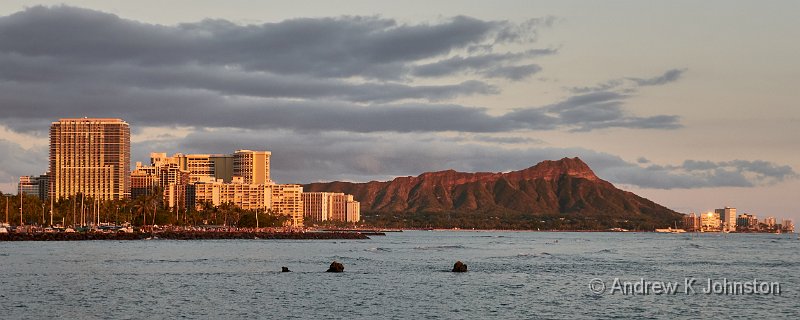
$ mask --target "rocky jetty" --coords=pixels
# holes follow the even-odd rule
[[[122,232],[114,233],[93,232],[77,233],[67,233],[63,232],[53,233],[6,233],[0,234],[0,241],[72,241],[95,240],[133,240],[156,239],[183,240],[204,240],[227,239],[277,239],[300,240],[347,240],[370,239],[365,235],[360,233],[346,232],[245,232],[233,231],[229,232],[189,231],[160,231],[162,232],[148,233],[143,232],[127,233]]]

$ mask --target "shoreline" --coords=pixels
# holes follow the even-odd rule
[[[365,240],[370,239],[366,234],[353,232],[235,232],[209,232],[187,231],[162,231],[154,233],[144,232],[126,233],[122,232],[110,233],[97,232],[75,233],[0,233],[0,242],[7,241],[83,241],[106,240],[149,240],[153,239],[174,240],[216,240],[239,239],[262,240]]]

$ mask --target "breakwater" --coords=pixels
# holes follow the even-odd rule
[[[73,241],[96,240],[144,240],[157,239],[180,240],[205,240],[228,239],[249,239],[324,240],[338,239],[349,240],[370,239],[366,234],[351,232],[244,232],[234,231],[224,232],[216,231],[212,232],[206,231],[162,231],[153,233],[145,232],[126,233],[122,232],[113,232],[109,233],[97,232],[73,233],[6,233],[0,234],[0,241]]]

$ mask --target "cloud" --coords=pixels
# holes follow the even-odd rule
[[[658,86],[667,84],[673,82],[678,81],[687,70],[684,68],[682,69],[671,69],[666,71],[662,74],[651,78],[642,78],[630,77],[608,80],[592,86],[582,87],[574,87],[566,88],[571,92],[577,94],[583,94],[587,93],[611,91],[631,93],[637,91],[639,87],[650,86]]]
[[[16,143],[4,139],[0,139],[0,181],[7,182],[13,182],[15,186],[18,178],[22,175],[39,175],[45,173],[48,169],[48,151],[46,147],[36,147],[27,149]],[[16,189],[12,192],[16,193]]]
[[[545,107],[526,106],[499,116],[488,107],[453,104],[446,101],[467,96],[500,94],[500,88],[485,80],[499,78],[519,81],[541,71],[542,67],[529,61],[535,57],[556,54],[558,50],[529,48],[540,28],[552,26],[553,18],[534,19],[520,23],[489,21],[459,16],[432,23],[403,24],[382,17],[301,18],[256,25],[238,25],[221,19],[167,26],[142,23],[96,11],[64,6],[36,7],[0,18],[0,104],[5,107],[1,124],[19,132],[44,131],[54,118],[83,116],[124,118],[134,126],[180,126],[200,128],[290,129],[303,131],[400,132],[506,132],[522,130],[563,130],[586,131],[615,127],[645,129],[673,129],[680,126],[678,117],[668,115],[642,116],[631,114],[622,107],[627,96],[598,93],[571,96],[559,103]],[[418,77],[437,77],[459,74],[475,76],[455,83],[430,85],[417,83]],[[495,47],[509,42],[521,50],[492,54]],[[485,51],[470,51],[478,46]]]
[[[196,63],[204,65],[235,66],[245,70],[268,72],[285,75],[309,75],[326,78],[346,78],[358,76],[368,78],[393,79],[402,77],[408,70],[409,64],[419,60],[442,56],[474,45],[490,45],[524,41],[547,21],[533,20],[518,24],[507,21],[488,21],[462,16],[458,16],[434,23],[400,24],[394,20],[378,17],[347,16],[332,18],[301,18],[257,25],[238,25],[225,20],[208,20],[174,26],[152,25],[124,19],[111,14],[85,9],[64,6],[50,7],[36,6],[0,19],[0,51],[38,57],[56,57],[76,63],[91,64],[129,63],[144,66],[158,66]]]
[[[540,108],[529,108],[517,109],[502,116],[503,119],[526,124],[528,128],[551,129],[565,127],[575,131],[589,131],[598,129],[613,128],[658,129],[675,129],[681,127],[679,116],[667,115],[660,115],[649,117],[643,117],[628,115],[622,107],[623,103],[629,96],[607,91],[605,92],[594,92],[572,96],[560,102]]]
[[[339,131],[322,133],[300,132],[285,130],[250,131],[249,130],[202,131],[191,134],[184,139],[158,145],[166,152],[203,153],[218,153],[231,152],[231,142],[235,141],[237,147],[269,150],[273,152],[272,164],[274,179],[281,183],[343,180],[352,181],[388,180],[398,176],[417,175],[423,172],[451,169],[467,172],[483,171],[500,172],[524,169],[542,161],[579,156],[602,178],[616,184],[658,189],[685,189],[715,187],[749,187],[773,184],[797,178],[797,174],[791,167],[760,160],[737,160],[725,162],[697,161],[688,160],[680,165],[660,165],[627,161],[615,155],[583,148],[564,148],[535,146],[515,147],[500,143],[484,144],[484,136],[452,138],[415,133],[394,134],[389,136],[375,133],[352,133]],[[142,149],[156,151],[155,147],[145,142],[140,144]],[[694,163],[704,163],[701,170]],[[147,158],[143,153],[139,158]]]
[[[556,54],[558,50],[552,49],[533,49],[522,53],[489,54],[477,55],[468,57],[456,56],[430,63],[415,66],[412,70],[412,75],[422,77],[439,77],[468,72],[480,74],[490,78],[505,78],[518,81],[528,77],[542,70],[538,64],[514,65],[511,64],[530,58],[543,55],[549,55]]]
[[[644,79],[640,78],[627,78],[634,82],[640,86],[653,86],[662,85],[673,82],[678,80],[687,69],[672,69],[667,71],[663,74],[659,76],[651,78]]]

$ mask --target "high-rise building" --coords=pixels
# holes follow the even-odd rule
[[[20,176],[18,186],[18,194],[24,194],[30,196],[34,196],[39,197],[39,185],[40,187],[39,177],[35,176]]]
[[[698,216],[693,212],[689,213],[691,214],[686,215],[683,217],[684,221],[684,228],[688,231],[700,231],[701,229],[701,218]]]
[[[795,230],[794,223],[793,225],[793,220],[788,219],[784,219],[782,222],[782,228],[784,232],[786,232],[793,233]]]
[[[304,208],[304,216],[310,220],[315,221],[339,221],[356,222],[360,220],[360,206],[358,202],[353,200],[353,196],[342,193],[322,192],[304,192],[302,196]]]
[[[750,214],[744,213],[737,216],[737,229],[745,231],[754,230],[758,230],[758,221],[756,216]]]
[[[267,151],[237,150],[233,155],[233,176],[238,176],[243,178],[245,184],[271,184],[270,173],[270,159],[271,153]]]
[[[156,168],[151,166],[147,167],[142,165],[140,161],[136,163],[136,169],[131,174],[131,198],[134,199],[148,195],[156,189],[159,185],[159,179],[156,172]]]
[[[49,192],[50,178],[49,174],[43,174],[38,177],[38,197],[43,200],[48,198],[49,196]]]
[[[272,208],[272,199],[273,193],[271,185],[255,184],[231,183],[213,182],[215,183],[193,183],[195,204],[200,210],[207,202],[214,206],[218,206],[224,203],[231,203],[240,208],[247,210],[267,210]]]
[[[360,220],[360,203],[357,201],[348,201],[346,205],[346,221],[349,222],[359,222]]]
[[[120,119],[87,118],[59,119],[51,124],[50,133],[50,195],[57,199],[78,194],[83,194],[99,200],[116,200],[130,197],[130,131],[128,123]]]
[[[776,223],[777,223],[776,218],[772,217],[766,217],[764,221],[764,224],[769,228],[775,227]]]
[[[736,208],[726,207],[722,209],[715,209],[715,213],[719,214],[721,222],[721,226],[722,230],[727,231],[735,231],[736,229],[737,216],[736,212]]]
[[[701,230],[706,232],[721,231],[721,225],[720,214],[716,212],[708,212],[701,215]]]
[[[286,224],[296,227],[299,227],[303,226],[304,220],[303,214],[304,214],[303,202],[302,198],[303,188],[301,185],[293,184],[276,184],[272,186],[272,210],[274,214],[287,216],[289,219]]]

